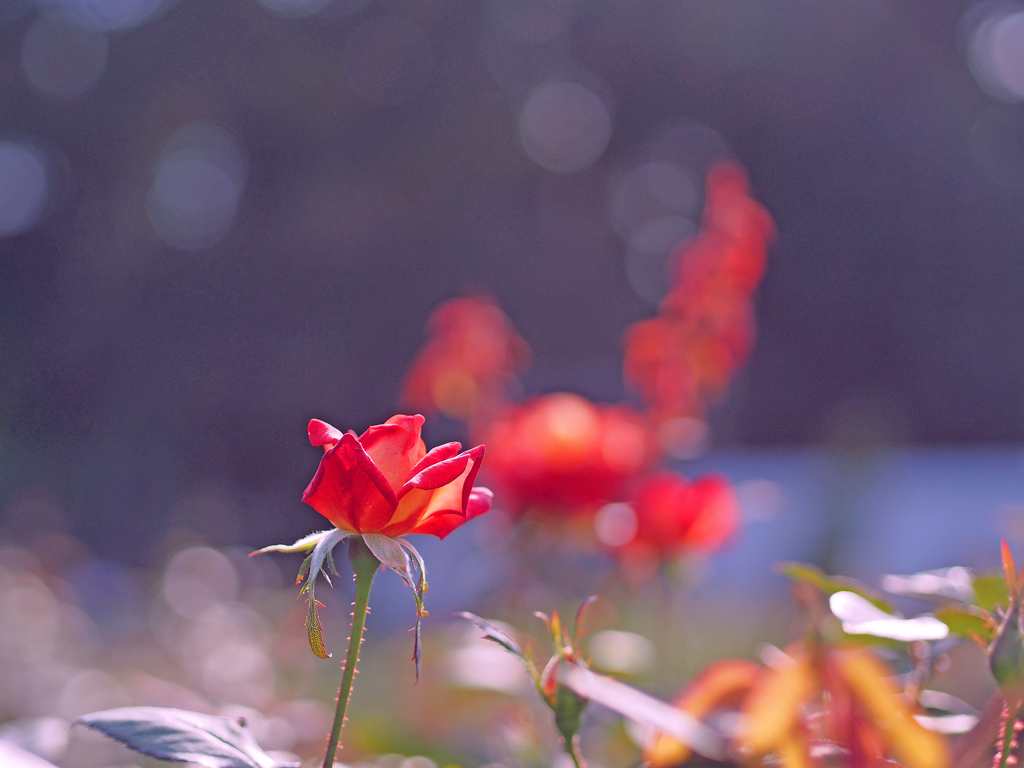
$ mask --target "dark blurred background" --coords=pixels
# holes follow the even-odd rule
[[[197,530],[207,542],[261,544],[313,529],[318,516],[297,501],[318,460],[303,434],[310,416],[359,429],[390,416],[431,307],[459,293],[483,289],[495,295],[536,353],[527,391],[568,388],[602,400],[621,400],[621,334],[629,323],[655,313],[668,249],[697,230],[705,169],[726,156],[743,162],[779,230],[757,306],[759,338],[752,358],[712,417],[713,447],[735,450],[861,444],[992,444],[1024,441],[1024,106],[1024,4],[951,0],[151,0],[0,0],[0,519],[11,537],[27,524],[67,530],[104,555],[141,563],[163,556],[162,530]]]

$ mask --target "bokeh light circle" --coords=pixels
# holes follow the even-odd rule
[[[630,505],[623,503],[612,503],[600,508],[594,519],[594,529],[597,537],[604,545],[612,547],[620,547],[632,542],[638,530],[638,520],[635,512]]]
[[[135,27],[150,21],[165,5],[165,0],[59,0],[59,7],[63,17],[85,30],[102,32]]]
[[[582,85],[564,81],[550,81],[535,89],[526,101],[520,116],[520,130],[523,147],[529,157],[545,169],[563,173],[580,171],[592,165],[604,153],[611,135],[612,124],[609,109],[594,91]]]
[[[411,20],[401,17],[386,16],[369,20],[357,28],[347,43],[343,56],[343,72],[354,93],[372,103],[387,106],[398,104],[416,95],[429,81],[433,67],[433,48],[428,38]]]
[[[318,17],[326,19],[342,19],[353,15],[364,9],[372,0],[330,0],[319,12]]]
[[[330,4],[331,0],[258,0],[262,6],[276,15],[288,18],[299,18],[311,16],[320,12]]]
[[[979,85],[989,96],[1006,103],[1016,103],[1024,100],[1024,4],[998,1],[983,3],[973,7],[965,18],[964,25],[967,38],[967,59],[969,67]]]
[[[693,238],[697,231],[697,224],[691,219],[679,216],[663,216],[646,221],[633,232],[628,241],[629,245],[625,263],[628,281],[637,295],[654,305],[658,305],[668,292],[670,287],[669,274],[672,268],[668,257],[677,246]]]
[[[27,30],[22,44],[21,57],[23,69],[29,82],[45,95],[57,99],[71,99],[82,96],[97,83],[107,63],[108,45],[104,35],[86,31],[75,25],[61,20],[40,16]]]
[[[0,141],[0,237],[14,235],[31,229],[40,219],[44,211],[49,195],[50,182],[46,157],[37,149],[27,144],[11,141]]]
[[[170,140],[160,158],[147,198],[147,213],[152,226],[164,241],[183,250],[198,250],[212,246],[221,240],[230,229],[237,211],[245,181],[245,160],[238,141],[225,129],[211,124],[197,123],[179,130]]]
[[[662,216],[677,215],[692,217],[697,214],[700,196],[697,182],[692,175],[675,163],[663,162],[649,162],[632,169],[613,186],[610,196],[610,218],[612,225],[621,237],[628,238],[635,231],[649,221]]]

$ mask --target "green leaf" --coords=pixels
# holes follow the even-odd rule
[[[299,763],[279,763],[260,748],[243,720],[208,715],[177,709],[154,707],[128,707],[92,713],[79,718],[76,722],[98,731],[138,752],[163,760],[192,763],[209,768],[291,768]]]
[[[994,636],[994,630],[986,621],[983,613],[978,608],[971,606],[949,606],[936,610],[935,616],[949,627],[950,632],[969,639],[972,633],[976,634],[987,643],[991,643]]]
[[[974,605],[988,611],[994,611],[997,606],[1007,607],[1010,602],[1008,588],[1002,573],[994,572],[976,576],[971,584],[974,590]]]
[[[878,593],[862,583],[850,578],[838,576],[830,576],[815,565],[797,562],[784,562],[776,565],[776,571],[791,579],[812,585],[820,590],[830,597],[837,592],[851,592],[862,597],[880,610],[891,613],[893,609]]]
[[[468,612],[460,612],[453,615],[457,617],[466,619],[472,622],[479,630],[483,632],[486,639],[496,643],[509,652],[526,661],[526,658],[518,643],[497,627],[480,617]]]

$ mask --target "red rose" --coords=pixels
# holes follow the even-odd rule
[[[597,405],[577,395],[566,393],[556,393],[537,398],[512,408],[492,423],[485,434],[491,448],[487,469],[517,505],[579,508],[618,498],[624,484],[649,466],[655,451],[653,438],[642,416],[627,407]]]
[[[485,451],[482,445],[460,454],[461,444],[452,442],[435,448],[428,453],[420,436],[424,416],[396,415],[382,425],[370,426],[360,437],[351,431],[343,433],[321,420],[310,420],[308,431],[311,443],[326,449],[319,467],[302,498],[338,528],[359,533],[380,533],[393,537],[409,534],[432,534],[442,538],[468,520],[487,512],[491,504],[491,491],[472,487]]]
[[[712,551],[720,547],[736,530],[740,520],[738,503],[726,479],[716,475],[707,475],[691,483],[684,477],[673,473],[663,472],[646,479],[635,494],[633,507],[636,515],[636,534],[626,546],[669,555],[684,549]]]

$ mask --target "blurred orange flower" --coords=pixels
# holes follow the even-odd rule
[[[384,424],[370,427],[358,438],[353,431],[343,433],[321,420],[310,420],[308,431],[311,444],[323,447],[325,452],[315,475],[303,495],[303,499],[339,529],[363,533],[380,533],[393,537],[409,534],[432,534],[442,538],[468,520],[488,512],[491,504],[491,492],[485,488],[473,487],[485,450],[482,445],[461,453],[461,444],[452,442],[427,451],[420,435],[424,416],[395,415]]]
[[[528,345],[514,330],[508,318],[491,298],[481,296],[454,299],[444,303],[433,312],[428,322],[429,339],[410,367],[401,399],[403,404],[413,409],[429,412],[436,411],[466,420],[481,411],[493,410],[504,398],[504,392],[514,375],[525,367],[531,357]]]
[[[733,751],[750,759],[771,756],[784,768],[801,768],[819,765],[814,748],[844,755],[842,764],[852,766],[884,766],[887,757],[895,758],[905,768],[946,768],[950,762],[949,744],[942,736],[924,728],[914,718],[914,709],[892,682],[892,671],[868,649],[827,645],[812,649],[801,643],[776,653],[771,668],[761,668],[749,662],[726,660],[711,665],[680,694],[675,706],[700,719],[715,710],[738,710],[742,714],[741,725],[734,738]],[[652,768],[670,768],[689,758],[690,750],[681,743],[660,733],[650,740],[643,755]]]
[[[619,498],[626,483],[646,469],[655,457],[655,444],[644,418],[628,407],[597,405],[575,394],[554,393],[531,400],[507,410],[488,426],[485,437],[491,448],[488,464],[488,473],[518,508],[535,507],[566,507],[577,509]]]

